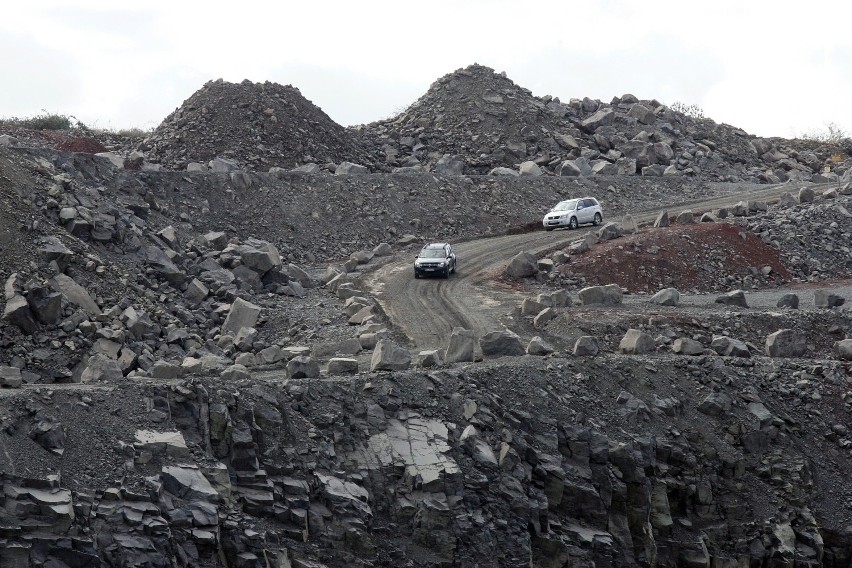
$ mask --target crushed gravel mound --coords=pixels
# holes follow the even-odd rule
[[[246,80],[240,83],[230,83],[220,79],[207,83],[164,120],[151,137],[143,143],[149,161],[158,162],[169,169],[185,169],[190,162],[205,163],[216,157],[230,159],[242,166],[261,172],[273,167],[291,168],[301,164],[352,161],[367,165],[370,160],[355,135],[333,121],[321,109],[305,98],[296,87],[268,82],[256,83]]]

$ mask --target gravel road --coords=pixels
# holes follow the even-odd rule
[[[462,242],[454,245],[458,260],[457,272],[448,279],[413,279],[412,258],[406,257],[387,264],[367,276],[365,285],[377,299],[393,325],[410,339],[416,349],[441,348],[446,346],[453,327],[461,327],[474,330],[478,335],[510,326],[508,317],[526,295],[494,279],[519,251],[527,251],[536,255],[563,248],[583,235],[584,231],[566,231],[542,231]],[[767,186],[740,186],[732,184],[729,191],[715,198],[660,207],[631,213],[639,224],[651,223],[661,211],[668,210],[674,212],[688,208],[694,211],[705,211],[732,205],[742,200],[772,202],[784,193],[798,191],[800,185],[786,184]],[[773,308],[781,294],[793,288],[748,292],[748,302],[754,308]],[[718,294],[711,295],[682,296],[682,306],[712,306]],[[804,293],[799,295],[803,308],[813,305],[813,294]],[[810,185],[818,193],[839,184]],[[850,287],[841,285],[837,292],[852,298]],[[647,297],[628,297],[627,303],[646,301]]]

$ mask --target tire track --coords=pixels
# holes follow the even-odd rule
[[[365,279],[366,286],[377,299],[391,323],[406,335],[417,349],[444,348],[454,327],[472,329],[480,336],[487,332],[505,328],[506,317],[522,302],[524,295],[494,280],[493,275],[499,274],[518,252],[525,251],[538,255],[566,247],[569,243],[582,237],[586,230],[560,230],[549,232],[541,231],[473,240],[454,245],[462,270],[447,279],[413,279],[410,260],[397,260],[378,269]],[[641,224],[652,222],[660,212],[688,209],[703,211],[732,205],[743,200],[771,202],[787,192],[797,192],[804,184],[782,184],[755,188],[751,185],[745,190],[734,188],[728,194],[708,199],[687,201],[633,213],[634,220]],[[843,186],[839,183],[808,184],[816,192]],[[607,217],[619,218],[617,212]]]

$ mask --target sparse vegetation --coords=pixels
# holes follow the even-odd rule
[[[695,119],[702,119],[705,117],[703,109],[698,104],[688,104],[678,101],[676,101],[670,105],[670,108],[675,111]]]
[[[74,116],[49,112],[42,109],[42,113],[32,117],[22,118],[13,117],[0,119],[0,123],[13,126],[35,130],[65,130],[76,129],[87,130],[87,127]]]
[[[830,122],[825,124],[824,128],[816,128],[797,134],[793,133],[795,138],[826,143],[832,143],[839,144],[850,138],[850,133],[846,131],[836,123]]]

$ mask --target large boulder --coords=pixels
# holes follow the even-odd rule
[[[477,351],[478,342],[474,331],[461,328],[454,328],[451,334],[448,346],[445,355],[445,362],[449,363],[462,362],[473,362]]]
[[[624,233],[622,226],[615,222],[608,222],[599,229],[597,230],[596,235],[601,241],[611,240],[622,237]]]
[[[766,338],[765,347],[766,356],[775,357],[800,357],[804,355],[807,349],[807,341],[805,336],[802,332],[791,329],[782,329],[771,334]]]
[[[677,306],[679,302],[679,293],[677,289],[673,288],[668,288],[661,290],[655,294],[650,298],[650,302],[660,305],[667,306]]]
[[[464,158],[459,155],[444,154],[436,163],[433,169],[433,173],[440,176],[458,176],[463,175],[465,163]]]
[[[527,252],[523,251],[513,257],[506,269],[506,274],[511,277],[520,278],[530,277],[536,274],[538,270],[536,259],[533,255]]]
[[[619,352],[626,354],[643,354],[652,352],[655,348],[655,343],[653,337],[648,333],[638,329],[631,328],[627,330],[619,345]]]
[[[315,378],[320,376],[320,368],[317,362],[310,356],[298,356],[291,359],[287,362],[287,376],[292,379],[307,378]]]
[[[744,290],[734,290],[719,296],[715,299],[715,303],[719,303],[732,306],[737,306],[747,308],[748,306]]]
[[[411,353],[406,349],[387,339],[381,339],[377,344],[373,352],[371,360],[371,371],[380,371],[384,370],[391,371],[408,369],[411,365],[412,360]]]
[[[369,171],[367,167],[349,162],[345,161],[336,167],[335,171],[335,175],[361,175],[369,173]]]
[[[724,356],[745,357],[750,357],[751,354],[747,344],[739,340],[720,335],[718,336],[713,336],[710,347],[720,355]]]
[[[3,319],[18,327],[26,334],[32,334],[39,328],[35,317],[31,310],[26,298],[20,294],[16,294],[6,301],[3,313]]]
[[[839,358],[843,360],[852,361],[852,339],[845,339],[835,343],[834,348],[835,352]]]
[[[480,340],[480,344],[483,356],[487,357],[514,356],[519,356],[524,354],[525,350],[520,338],[518,335],[508,330],[504,330],[486,333]]]
[[[842,306],[845,302],[845,298],[826,290],[818,289],[814,291],[814,305],[818,308],[832,308]]]
[[[89,358],[85,368],[80,377],[80,382],[86,383],[121,379],[123,375],[122,371],[117,361],[102,354],[96,354]]]
[[[593,336],[581,336],[576,341],[573,350],[573,354],[576,356],[589,356],[593,357],[597,355],[599,351],[599,345],[597,339]]]
[[[22,383],[22,374],[19,368],[0,365],[0,387],[9,388],[19,388]]]
[[[242,327],[249,328],[254,328],[260,315],[261,307],[237,297],[232,304],[227,317],[222,327],[222,333],[236,335]]]
[[[581,289],[578,293],[579,303],[584,306],[593,305],[613,306],[622,304],[623,298],[623,293],[619,285],[615,284],[610,284],[605,286],[592,286]]]

